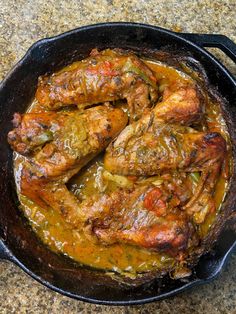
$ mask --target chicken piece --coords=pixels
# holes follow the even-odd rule
[[[136,123],[127,126],[123,132],[119,136],[117,140],[107,149],[107,153],[105,157],[105,162],[107,169],[115,173],[126,174],[122,171],[124,158],[127,160],[125,156],[122,156],[122,166],[119,170],[113,169],[112,162],[114,161],[112,156],[115,150],[121,150],[121,155],[124,148],[131,141],[135,141],[136,137],[138,146],[133,148],[140,152],[141,148],[141,144],[139,145],[139,139],[146,136],[145,133],[147,129],[148,136],[146,137],[157,136],[152,133],[153,128],[156,128],[158,133],[158,129],[160,125],[160,130],[168,128],[165,124],[173,123],[187,125],[198,122],[202,116],[204,108],[200,102],[197,90],[192,87],[187,87],[185,88],[181,88],[176,91],[175,92],[164,97],[163,101],[157,104],[156,106],[149,114],[143,115],[141,119]],[[142,162],[144,166],[150,167],[150,164]],[[155,145],[155,139],[149,140],[153,141],[152,149]],[[132,171],[130,169],[126,171],[130,176]],[[118,160],[115,156],[115,163],[119,164]],[[145,171],[144,175],[151,175]],[[186,130],[182,128],[182,133]],[[194,133],[194,130],[190,131]],[[169,159],[167,155],[165,156]]]
[[[111,101],[121,99],[127,99],[131,120],[136,120],[140,117],[145,109],[150,107],[157,101],[157,84],[155,76],[150,68],[143,63],[138,57],[133,54],[124,52],[118,49],[114,50],[107,49],[103,51],[92,50],[90,57],[81,61],[76,62],[60,71],[49,76],[40,77],[36,97],[41,105],[53,110],[70,105],[76,105],[80,108],[90,105],[106,101]]]
[[[156,118],[160,119],[167,123],[173,123],[185,125],[190,125],[193,123],[199,122],[202,117],[204,110],[204,103],[203,98],[197,87],[189,86],[184,87],[180,88],[174,92],[170,93],[167,88],[164,93],[162,102],[158,103],[153,111]]]
[[[169,207],[167,195],[159,188],[149,185],[142,187],[137,187],[132,191],[122,191],[114,192],[108,196],[106,195],[88,207],[103,214],[92,222],[92,229],[100,241],[109,244],[123,242],[141,247],[175,255],[186,250],[193,237],[193,228],[186,214],[177,208]],[[86,203],[82,205],[86,208]]]
[[[177,255],[186,250],[188,246],[196,240],[196,235],[194,235],[194,230],[188,216],[182,211],[176,207],[171,206],[171,201],[167,190],[158,188],[150,184],[143,186],[137,186],[132,189],[121,189],[110,194],[97,195],[93,195],[76,206],[76,210],[66,210],[69,208],[66,203],[65,211],[60,211],[66,221],[76,228],[81,227],[91,240],[94,234],[99,241],[109,245],[120,242],[126,243],[153,250]],[[56,197],[65,198],[64,191],[57,191]],[[47,193],[48,197],[54,198],[54,193]]]
[[[112,173],[122,175],[146,176],[155,175],[163,171],[173,170],[177,169],[187,172],[191,172],[202,171],[214,167],[218,168],[218,164],[222,162],[226,149],[225,141],[219,133],[211,133],[197,132],[191,128],[177,125],[165,124],[149,115],[149,119],[146,124],[142,124],[143,120],[126,127],[118,137],[107,149],[104,161],[105,168]]]
[[[178,125],[164,123],[158,118],[157,107],[152,112],[136,122],[126,127],[117,138],[107,149],[104,160],[104,165],[107,170],[114,174],[124,175],[145,176],[155,175],[165,171],[170,171],[175,170],[187,172],[201,172],[201,177],[195,194],[184,207],[188,214],[193,216],[195,222],[199,224],[203,222],[208,213],[215,210],[214,202],[212,198],[215,184],[220,172],[222,163],[226,152],[226,143],[222,136],[218,133],[212,133],[198,132],[191,128]]]
[[[219,133],[210,133],[198,132],[186,126],[201,120],[204,109],[200,101],[201,96],[197,89],[191,86],[183,87],[172,93],[167,90],[164,94],[163,99],[153,110],[143,116],[140,120],[129,125],[121,132],[116,140],[107,148],[104,160],[105,168],[109,171],[115,174],[141,176],[154,175],[164,170],[171,170],[176,169],[186,171],[202,171],[203,163],[205,168],[211,164],[215,164],[216,169],[218,164],[222,162],[226,147],[225,141]]]
[[[32,199],[32,195],[29,194],[29,190],[34,191],[33,200],[37,202],[40,206],[50,205],[62,215],[66,222],[76,229],[81,228],[92,241],[94,236],[101,242],[108,245],[120,242],[126,243],[161,252],[165,252],[175,256],[180,254],[186,250],[189,245],[196,240],[196,235],[188,216],[176,206],[172,206],[172,201],[174,197],[178,200],[177,205],[183,204],[177,194],[170,198],[170,192],[164,188],[160,189],[152,185],[136,186],[132,189],[121,189],[110,194],[94,195],[80,203],[76,197],[67,190],[66,186],[58,182],[53,182],[45,183],[37,178],[29,176],[29,172],[27,172],[28,179],[23,174],[22,181],[22,193]]]
[[[79,228],[83,229],[84,233],[91,238],[95,235],[97,239],[105,244],[126,243],[153,250],[177,255],[185,251],[196,236],[193,233],[193,227],[187,215],[182,211],[176,207],[169,207],[169,203],[167,194],[161,192],[161,190],[153,186],[149,185],[128,190],[122,189],[111,194],[95,195],[79,204],[75,202],[72,207],[72,203],[67,203],[66,193],[65,189],[51,185],[51,193],[45,193],[44,200],[47,198],[48,203],[57,203],[55,199],[63,200],[63,206],[61,202],[59,210],[64,219],[75,228]]]
[[[180,133],[195,133],[193,129],[183,127],[175,125],[170,126],[169,123],[173,123],[187,125],[198,121],[202,116],[203,109],[196,91],[193,87],[189,87],[185,88],[182,88],[171,94],[165,97],[161,103],[157,104],[155,108],[150,112],[142,117],[138,122],[128,125],[118,137],[117,140],[108,147],[105,157],[105,167],[111,172],[124,175],[138,175],[152,175],[156,173],[156,169],[153,171],[145,169],[139,171],[137,167],[139,164],[138,154],[141,158],[142,167],[150,168],[150,163],[143,160],[145,154],[142,149],[146,150],[147,155],[155,148],[160,152],[164,149],[162,153],[164,159],[163,164],[168,160],[171,166],[166,169],[171,169],[175,168],[172,161],[169,160],[168,153],[177,154],[178,147],[175,144],[175,153],[169,146],[169,151],[165,152],[168,147],[169,136],[180,131]],[[170,140],[174,143],[173,135]],[[135,170],[130,169],[135,165]],[[158,163],[153,166],[159,167]],[[158,139],[162,139],[160,143]],[[134,160],[129,159],[134,157]]]
[[[21,182],[21,193],[37,203],[41,206],[49,206],[61,212],[68,211],[77,214],[76,209],[80,204],[73,194],[67,190],[65,183],[77,172],[95,156],[105,148],[109,143],[125,126],[127,122],[127,115],[120,109],[116,109],[106,106],[99,106],[86,110],[82,113],[78,111],[74,111],[59,113],[28,113],[21,116],[17,113],[14,119],[15,129],[9,133],[8,140],[14,150],[21,154],[30,156],[26,162],[22,171]]]
[[[89,160],[106,147],[111,140],[124,128],[127,122],[127,115],[120,109],[114,109],[108,106],[100,106],[80,112],[78,110],[58,113],[54,112],[42,113],[28,113],[23,115],[15,114],[13,122],[16,129],[8,133],[8,140],[12,148],[19,153],[23,155],[27,155],[34,154],[33,162],[44,175],[46,177],[57,177],[67,171],[75,168],[82,167],[87,161],[82,160],[86,157]]]
[[[8,141],[12,148],[12,149],[25,156],[29,155],[35,151],[40,150],[47,142],[51,142],[53,140],[55,132],[52,127],[55,124],[58,130],[60,127],[59,118],[62,117],[62,120],[65,119],[66,115],[59,115],[53,111],[48,113],[41,113],[39,114],[29,113],[22,115],[15,112],[13,122],[14,129],[8,133]],[[63,125],[63,120],[61,124]]]

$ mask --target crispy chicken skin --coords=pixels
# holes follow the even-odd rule
[[[157,84],[156,79],[152,71],[136,56],[132,54],[123,52],[120,50],[112,50],[108,49],[100,52],[96,50],[92,51],[90,57],[74,64],[50,76],[41,77],[39,81],[36,97],[42,106],[53,110],[70,105],[76,105],[80,108],[90,104],[94,104],[106,101],[111,101],[119,99],[126,99],[128,103],[131,120],[137,120],[142,114],[145,109],[150,107],[157,101]]]

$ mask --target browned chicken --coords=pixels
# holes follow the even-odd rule
[[[167,89],[164,93],[162,102],[158,103],[157,104],[153,111],[153,114],[156,118],[160,119],[164,122],[169,123],[173,123],[185,125],[190,125],[194,123],[199,122],[203,115],[204,109],[204,102],[203,98],[201,94],[196,87],[191,86],[188,86],[177,89],[175,92],[170,93]]]
[[[180,170],[188,172],[204,171],[205,168],[208,172],[216,168],[217,172],[219,171],[219,162],[221,165],[226,149],[225,141],[219,133],[212,133],[198,132],[191,128],[172,124],[165,124],[160,120],[155,119],[151,114],[146,124],[142,124],[143,121],[138,121],[138,123],[132,124],[125,128],[115,141],[108,147],[104,160],[105,168],[109,171],[115,174],[125,175],[146,176],[155,175],[161,172],[171,170]]]
[[[79,203],[76,197],[66,189],[65,183],[86,164],[95,156],[104,149],[115,136],[123,129],[127,122],[127,115],[120,109],[116,109],[106,106],[98,106],[95,108],[88,109],[82,113],[75,110],[75,111],[56,113],[29,113],[22,115],[16,114],[14,118],[15,129],[9,133],[8,140],[14,150],[24,155],[29,155],[28,159],[22,172],[21,185],[21,193],[33,200],[38,204],[42,206],[49,206],[63,213],[68,212],[76,214]]]
[[[175,163],[181,163],[180,167],[186,168],[186,165],[181,162],[181,157],[188,163],[192,163],[192,159],[187,158],[186,153],[181,156],[177,156],[179,151],[177,140],[175,140],[174,133],[179,139],[180,143],[187,144],[181,148],[184,152],[188,146],[187,141],[191,142],[194,139],[200,138],[198,133],[192,129],[179,126],[178,124],[187,125],[198,122],[201,118],[203,113],[203,109],[196,91],[193,87],[187,87],[178,90],[171,94],[167,94],[164,98],[162,102],[158,103],[154,109],[150,113],[145,115],[138,122],[128,125],[118,137],[116,141],[109,146],[106,152],[105,159],[105,166],[110,172],[126,175],[155,175],[158,171],[179,168]],[[157,163],[155,159],[156,155],[158,159]],[[158,153],[162,154],[159,157]]]
[[[173,255],[178,254],[186,249],[193,240],[193,228],[186,214],[176,207],[170,206],[170,192],[152,185],[148,185],[141,187],[137,187],[132,191],[122,191],[114,192],[108,196],[106,195],[92,204],[86,205],[102,215],[92,222],[93,231],[99,239],[108,244],[123,242],[162,252],[163,251],[168,252]],[[87,208],[84,202],[82,207]]]
[[[68,67],[50,76],[45,76],[40,78],[37,91],[36,96],[41,105],[53,110],[70,105],[77,105],[79,108],[106,101],[111,101],[119,99],[126,99],[128,103],[130,116],[132,120],[138,119],[146,108],[150,108],[157,101],[157,84],[155,76],[151,70],[136,56],[130,53],[126,53],[118,49],[114,50],[108,49],[100,52],[93,50],[90,57],[84,60],[74,63]]]
[[[223,137],[218,133],[214,133],[198,132],[191,128],[174,124],[167,124],[168,118],[172,117],[172,107],[167,105],[166,111],[160,119],[158,110],[158,106],[150,113],[146,115],[138,121],[126,127],[117,138],[107,149],[104,160],[105,168],[112,173],[122,175],[146,176],[155,175],[167,171],[201,172],[201,178],[197,187],[195,194],[184,207],[189,215],[194,215],[194,219],[196,223],[202,223],[208,213],[215,210],[214,203],[212,199],[212,195],[215,184],[220,172],[221,167],[226,151],[226,143]],[[190,121],[187,113],[181,123]]]

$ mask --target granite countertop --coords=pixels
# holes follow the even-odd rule
[[[81,26],[99,22],[116,21],[128,21],[152,24],[177,31],[207,33],[218,33],[226,35],[236,42],[236,31],[235,20],[236,4],[235,0],[217,0],[213,1],[207,0],[192,1],[184,0],[131,0],[127,1],[113,0],[89,0],[85,1],[79,0],[60,0],[56,1],[50,0],[1,0],[0,11],[0,80],[24,54],[30,45],[40,38],[51,36]],[[76,301],[60,295],[46,288],[32,279],[17,267],[8,262],[0,261],[0,313],[101,313],[172,313],[209,313],[213,314],[228,313],[236,313],[236,254],[234,254],[219,277],[209,284],[189,291],[170,299],[146,305],[127,307],[118,307],[98,306]],[[220,52],[213,49],[213,53],[236,75],[236,66]]]

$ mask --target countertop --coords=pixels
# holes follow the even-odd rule
[[[215,1],[205,0],[192,1],[184,0],[134,0],[124,1],[116,0],[88,1],[74,0],[36,0],[1,0],[0,11],[0,78],[1,80],[14,64],[21,58],[32,43],[41,38],[55,35],[80,26],[99,22],[116,21],[128,21],[152,24],[177,31],[207,33],[217,33],[226,35],[236,42],[236,29],[235,20],[236,4],[235,0],[219,0]],[[183,313],[208,313],[213,314],[236,313],[236,254],[234,254],[219,277],[212,282],[204,286],[196,288],[170,299],[146,305],[127,307],[118,307],[98,306],[76,301],[60,295],[44,287],[33,280],[20,269],[8,262],[0,261],[0,313],[112,313],[116,314],[123,313]],[[220,52],[213,49],[213,53],[228,67],[230,71],[236,74],[236,66]]]

